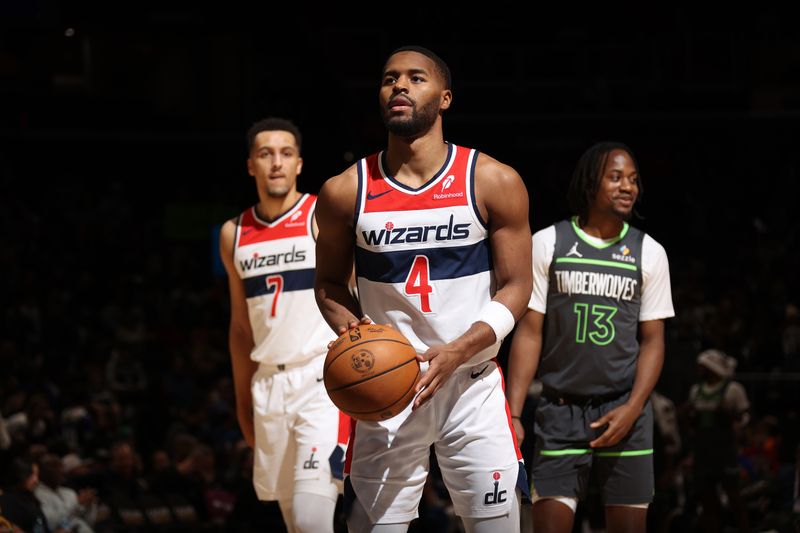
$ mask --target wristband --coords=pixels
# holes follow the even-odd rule
[[[496,338],[496,342],[502,341],[512,330],[516,322],[514,316],[506,306],[499,302],[492,300],[481,311],[476,321],[484,321],[494,331]]]
[[[511,418],[514,419],[521,419],[521,417],[519,416],[512,415]]]

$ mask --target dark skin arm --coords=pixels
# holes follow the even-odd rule
[[[482,216],[489,224],[489,232],[497,290],[492,300],[505,304],[517,321],[525,311],[532,289],[531,234],[528,219],[528,195],[524,184],[515,170],[481,153],[478,160],[475,173],[476,191]],[[424,354],[418,355],[419,361],[429,361],[429,367],[418,383],[416,389],[419,393],[414,400],[414,409],[418,408],[432,397],[458,366],[497,341],[494,331],[485,322],[479,321],[472,324],[461,336],[446,344],[431,346]]]
[[[251,360],[250,354],[254,346],[253,336],[249,320],[244,285],[233,264],[233,248],[235,228],[235,220],[230,220],[223,225],[220,238],[220,254],[228,276],[231,313],[229,332],[229,343],[236,398],[237,419],[245,440],[250,447],[255,447],[253,409],[251,383],[252,378],[259,364]]]
[[[355,238],[352,224],[357,192],[357,178],[356,167],[352,166],[344,173],[329,179],[323,186],[317,200],[316,219],[319,230],[316,246],[317,260],[315,282],[315,294],[318,306],[327,323],[338,335],[361,323],[369,323],[369,319],[363,318],[359,319],[360,314],[358,305],[350,289],[353,273]]]
[[[519,417],[523,410],[530,385],[536,373],[540,359],[542,344],[542,332],[545,315],[529,308],[518,323],[510,346],[506,390],[510,411],[513,416]],[[513,418],[512,422],[517,435],[518,444],[521,445],[526,433],[519,418]]]
[[[592,448],[608,447],[617,443],[628,433],[643,409],[658,380],[663,365],[665,349],[664,338],[664,320],[653,320],[640,323],[640,352],[637,361],[636,374],[632,391],[629,400],[611,411],[591,424],[591,428],[600,428],[608,424],[601,436],[589,443]]]

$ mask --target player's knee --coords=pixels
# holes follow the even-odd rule
[[[534,492],[532,495],[532,502],[534,506],[541,505],[550,505],[543,502],[557,502],[565,506],[574,514],[577,510],[578,502],[577,498],[564,496],[550,496],[544,497],[540,496]]]
[[[295,529],[299,533],[333,533],[333,523],[336,501],[336,497],[332,498],[317,494],[311,493],[295,492],[293,501],[292,517]]]

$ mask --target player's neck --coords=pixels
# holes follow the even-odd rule
[[[280,197],[274,197],[264,193],[259,193],[260,199],[257,208],[257,212],[260,217],[266,220],[271,221],[275,219],[290,209],[298,200],[303,195],[294,188],[284,196]]]
[[[593,237],[601,239],[611,239],[618,236],[621,232],[624,226],[624,219],[614,216],[605,216],[590,212],[587,220],[578,219],[578,225],[584,233]]]
[[[425,183],[439,171],[445,163],[448,153],[448,145],[444,142],[441,129],[434,129],[420,137],[408,139],[390,135],[386,155],[387,173],[395,179],[411,187],[417,187]]]

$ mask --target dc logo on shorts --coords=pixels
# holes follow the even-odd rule
[[[310,458],[303,463],[303,469],[319,469],[319,461],[314,458],[315,453],[317,450],[317,448],[313,446],[311,453]]]
[[[484,494],[484,505],[490,505],[502,503],[507,501],[507,490],[498,491],[499,485],[499,479],[501,478],[501,474],[495,470],[492,475],[494,482],[493,487],[493,491]]]

